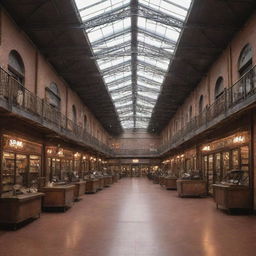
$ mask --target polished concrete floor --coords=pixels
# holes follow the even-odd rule
[[[208,198],[200,199],[182,199],[177,197],[176,191],[168,191],[144,178],[127,178],[121,180],[113,186],[93,195],[85,195],[82,201],[75,203],[74,207],[65,213],[45,213],[37,220],[16,231],[0,231],[0,256],[7,256],[99,256],[204,256],[256,256],[256,216],[232,216],[216,209],[212,199]]]

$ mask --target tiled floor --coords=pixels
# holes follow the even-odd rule
[[[119,256],[220,256],[256,256],[256,216],[230,216],[216,209],[212,199],[208,198],[202,199],[182,199],[177,197],[176,191],[168,191],[144,178],[127,178],[121,180],[113,186],[93,195],[85,195],[82,201],[75,203],[74,207],[65,213],[44,213],[39,220],[33,222],[17,231],[0,231],[0,256],[6,256]]]

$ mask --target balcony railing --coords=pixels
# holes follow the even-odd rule
[[[111,148],[94,137],[86,131],[83,127],[76,124],[71,120],[55,108],[49,104],[43,99],[40,98],[28,90],[8,73],[0,67],[0,99],[4,100],[7,104],[8,109],[11,110],[15,107],[24,111],[31,114],[39,120],[41,124],[47,124],[52,125],[54,130],[71,136],[76,140],[85,144],[101,152],[108,154],[112,154]]]
[[[128,149],[114,149],[114,153],[116,157],[158,157],[159,155],[159,153],[157,149],[132,149],[134,150]]]
[[[216,118],[223,114],[227,116],[230,110],[249,99],[256,95],[256,66],[255,66],[250,70],[239,80],[235,84],[229,88],[224,90],[223,94],[215,100],[215,102],[207,107],[200,114],[189,121],[185,126],[172,136],[172,138],[166,143],[161,146],[159,150],[161,154],[169,150],[174,146],[176,146],[184,141],[185,136],[190,134],[192,135],[201,128],[206,127],[207,130],[207,125]]]

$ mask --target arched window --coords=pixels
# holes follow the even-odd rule
[[[76,125],[77,121],[77,113],[75,105],[73,105],[72,108],[72,120]]]
[[[200,114],[203,110],[204,104],[204,98],[202,94],[199,99],[199,106],[198,110],[199,108],[199,112]]]
[[[222,77],[219,77],[216,82],[215,89],[215,100],[217,99],[223,94],[224,90],[224,81]]]
[[[8,66],[8,70],[11,75],[21,84],[24,85],[25,75],[25,70],[23,61],[21,57],[17,51],[13,50],[12,50],[9,55]]]
[[[189,111],[189,122],[192,118],[193,110],[192,106],[190,106]]]
[[[83,126],[85,130],[87,127],[87,117],[88,116],[84,115]]]
[[[250,44],[247,44],[242,50],[240,54],[239,60],[238,63],[238,69],[240,76],[242,76],[248,71],[252,68],[252,59],[253,55],[252,48]]]
[[[55,83],[51,83],[47,88],[46,86],[45,93],[46,101],[51,105],[56,108],[59,109],[60,109],[60,104],[61,100],[58,88],[56,84]]]

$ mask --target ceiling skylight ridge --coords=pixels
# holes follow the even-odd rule
[[[167,74],[170,61],[173,57],[181,29],[183,28],[185,19],[191,0],[171,0],[93,0],[89,1],[81,0],[75,0],[79,10],[90,41],[94,57],[117,112],[123,128],[147,128],[163,82]]]

